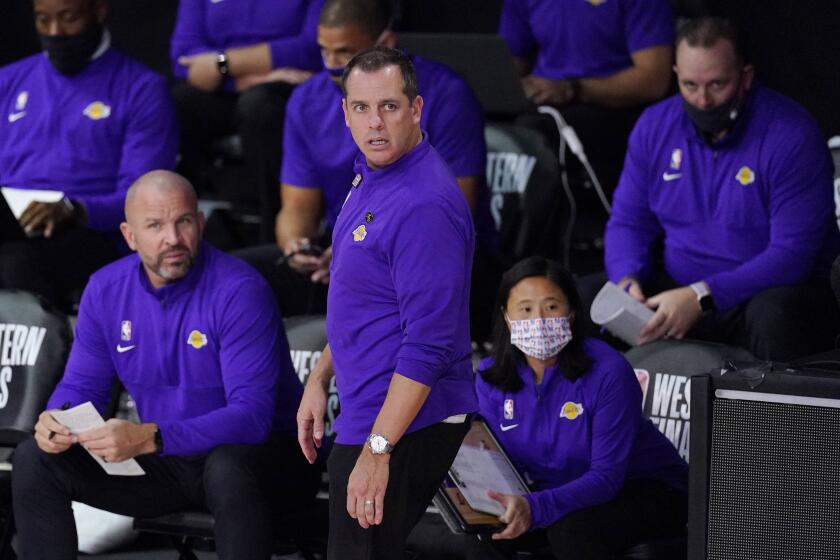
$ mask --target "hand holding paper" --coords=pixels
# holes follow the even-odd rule
[[[58,423],[70,429],[71,433],[77,436],[78,440],[107,473],[112,475],[133,476],[145,475],[145,472],[133,458],[116,462],[108,462],[88,447],[92,445],[101,452],[103,448],[116,445],[137,445],[139,441],[125,438],[132,438],[123,424],[132,424],[125,421],[109,421],[112,427],[103,429],[106,423],[90,401],[70,409],[53,411],[52,416]],[[102,434],[106,434],[107,441],[102,441]],[[112,426],[120,426],[116,430]]]

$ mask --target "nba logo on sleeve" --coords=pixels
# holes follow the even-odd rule
[[[504,402],[503,411],[504,415],[504,419],[508,420],[512,420],[514,417],[514,406],[513,399],[506,399]]]

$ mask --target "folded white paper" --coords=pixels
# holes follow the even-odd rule
[[[106,423],[94,406],[89,401],[70,409],[53,411],[51,414],[56,421],[70,429],[73,434],[78,434],[91,429],[99,427]],[[97,455],[88,451],[101,467],[110,475],[131,476],[144,476],[145,472],[135,459],[130,459],[120,462],[107,462]]]

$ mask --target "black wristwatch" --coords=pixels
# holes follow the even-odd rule
[[[163,453],[163,440],[161,431],[159,425],[156,429],[154,436],[155,453],[159,455]]]
[[[221,52],[217,54],[216,62],[218,70],[220,74],[223,78],[227,78],[229,76],[230,72],[229,60],[225,52]]]
[[[705,313],[710,312],[715,310],[715,305],[710,291],[707,284],[701,280],[700,282],[696,282],[690,285],[691,288],[695,293],[702,312]]]

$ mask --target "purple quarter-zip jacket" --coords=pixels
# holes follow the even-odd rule
[[[378,170],[369,169],[361,155],[356,162],[357,180],[341,210],[333,232],[333,251],[327,313],[327,334],[333,358],[341,411],[335,423],[338,444],[363,444],[384,401],[394,371],[431,388],[431,394],[407,430],[411,432],[440,421],[452,415],[473,412],[476,408],[470,359],[469,318],[469,291],[474,242],[473,226],[468,205],[446,163],[423,136],[423,141],[393,164]]]
[[[135,400],[141,421],[158,423],[164,442],[164,452],[169,455],[193,455],[207,453],[220,444],[255,444],[264,441],[272,430],[295,431],[295,415],[303,390],[292,366],[284,329],[272,293],[261,276],[243,262],[202,242],[194,267],[183,279],[155,290],[135,253],[101,269],[92,276],[82,297],[75,337],[64,376],[49,401],[48,408],[56,408],[65,403],[75,406],[89,400],[101,411],[105,408],[115,374]]]

